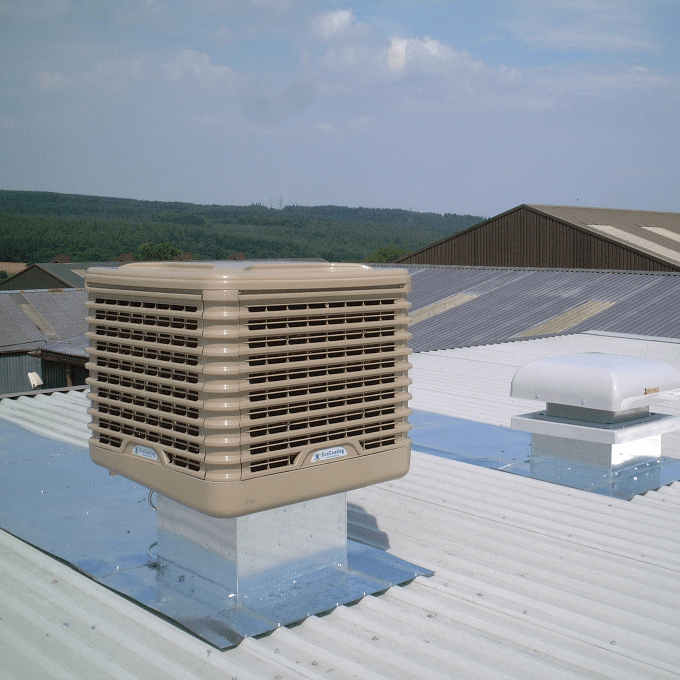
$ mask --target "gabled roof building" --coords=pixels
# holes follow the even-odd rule
[[[406,256],[397,261],[402,264],[438,264],[474,266],[598,269],[634,271],[680,271],[680,213],[560,206],[529,205],[523,204]]]
[[[51,262],[49,263],[35,263],[22,271],[6,279],[0,283],[0,290],[26,290],[68,288],[84,288],[84,279],[86,270],[91,266],[106,267],[120,266],[121,262],[89,262],[61,263]]]
[[[86,293],[81,289],[66,288],[54,290],[39,290],[5,291],[0,292],[0,382],[0,394],[5,394],[24,391],[30,388],[27,372],[41,372],[41,360],[28,354],[47,345],[83,334],[87,328],[85,321],[86,313],[85,305]]]

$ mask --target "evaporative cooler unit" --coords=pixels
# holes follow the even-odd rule
[[[324,496],[403,476],[409,469],[407,294],[411,283],[405,270],[373,268],[357,264],[266,262],[131,263],[117,268],[92,268],[87,271],[90,409],[92,436],[89,448],[93,461],[190,508],[214,517],[235,517]]]

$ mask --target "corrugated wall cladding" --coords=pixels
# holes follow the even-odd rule
[[[12,354],[0,355],[0,394],[9,394],[17,392],[22,392],[31,390],[31,385],[28,376],[28,372],[36,372],[40,374],[41,370],[41,363],[39,359],[29,356],[25,354]]]
[[[677,271],[678,269],[641,253],[539,213],[525,206],[521,206],[444,240],[427,247],[400,260],[400,264],[449,264],[469,266],[557,268],[604,269],[647,271]]]

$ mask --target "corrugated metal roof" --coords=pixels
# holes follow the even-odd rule
[[[349,534],[435,571],[434,576],[336,610],[221,652],[11,536],[0,531],[0,668],[7,677],[112,678],[359,678],[363,679],[458,678],[608,678],[623,680],[680,676],[680,483],[627,502],[415,452],[406,478],[349,493]],[[537,403],[509,399],[509,382],[517,367],[534,358],[578,351],[608,351],[680,363],[679,342],[585,334],[413,355],[413,407],[507,426],[511,414],[536,409]],[[3,446],[21,446],[22,430],[5,421],[5,436],[0,437],[0,476]],[[85,410],[84,396],[80,393],[59,417],[66,423]],[[48,407],[33,399],[28,421],[41,419]]]
[[[180,629],[0,530],[0,668],[7,677],[110,678],[359,678],[363,679],[422,678],[610,678],[618,680],[680,676],[680,489],[678,483],[627,502],[414,452],[411,471],[404,479],[349,493],[349,534],[435,571],[434,576],[307,620],[259,639],[248,639],[236,648],[221,653]],[[680,367],[680,341],[594,334],[582,334],[412,355],[413,407],[507,427],[511,415],[542,407],[539,403],[509,398],[510,381],[517,367],[535,358],[584,351],[610,352],[658,359]],[[54,435],[46,413],[78,433],[73,444],[82,445],[87,437],[84,393],[26,399],[22,423]],[[0,476],[3,446],[21,446],[22,430],[7,423],[0,441]],[[666,409],[680,411],[672,399]]]
[[[481,347],[461,348],[412,354],[410,358],[413,367],[410,372],[413,383],[410,389],[413,396],[411,403],[412,408],[474,421],[510,427],[511,416],[543,409],[545,403],[510,398],[510,388],[512,377],[518,368],[532,360],[545,357],[587,352],[597,352],[626,355],[663,361],[680,370],[680,340],[595,332],[503,343]],[[680,400],[659,400],[659,411],[680,415]]]
[[[676,312],[680,286],[680,275],[663,273],[536,269],[507,269],[474,267],[407,265],[412,278],[412,291],[409,297],[415,319],[425,309],[436,309],[439,301],[457,296],[469,296],[464,303],[449,309],[442,305],[442,311],[413,325],[411,347],[418,352],[457,347],[490,344],[507,341],[532,328],[545,335],[553,334],[556,330],[542,325],[555,319],[569,317],[573,322],[561,332],[577,333],[593,330],[680,338],[680,317]],[[585,303],[596,304],[595,314],[584,317],[577,313]]]
[[[587,301],[540,324],[518,334],[516,338],[534,337],[562,333],[585,321],[590,319],[615,304],[614,302],[592,301]]]
[[[593,329],[634,334],[643,333],[668,337],[680,337],[680,317],[675,313],[680,286],[680,274],[531,269],[514,269],[414,266],[406,266],[412,277],[413,287],[409,299],[412,304],[412,349],[421,351],[504,342],[536,327],[546,334],[555,332],[554,327],[542,325],[561,317],[574,321],[562,331],[576,333]],[[85,291],[67,288],[62,291],[31,291],[0,293],[0,318],[8,321],[0,326],[0,351],[30,351],[55,340],[42,333],[21,308],[17,296],[21,295],[53,328],[59,340],[70,338],[86,331]],[[584,318],[577,313],[584,304],[595,305],[595,314]]]
[[[415,453],[412,471],[404,480],[350,493],[350,521],[371,518],[389,541],[392,553],[413,558],[435,570],[434,576],[307,620],[222,653],[1,531],[0,623],[2,651],[0,666],[10,677],[169,677],[304,678],[616,678],[674,678],[680,669],[678,515],[657,503],[627,503]]]
[[[83,334],[77,336],[46,345],[41,348],[41,356],[48,354],[82,359],[87,358],[87,354],[86,350],[89,345],[89,341]]]
[[[15,291],[0,292],[0,352],[15,352],[36,349],[48,343],[82,334],[87,330],[85,301],[88,297],[84,290],[72,289],[59,290]]]
[[[87,410],[89,405],[85,391],[70,390],[51,393],[0,399],[0,417],[25,429],[35,433],[79,446],[87,447],[90,432],[87,426],[90,420]]]

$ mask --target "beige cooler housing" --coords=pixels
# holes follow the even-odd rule
[[[93,461],[198,511],[217,517],[233,517],[332,494],[404,476],[410,463],[407,301],[411,281],[402,269],[382,269],[356,264],[260,262],[131,263],[117,268],[92,268],[87,271],[91,424],[90,452]]]

